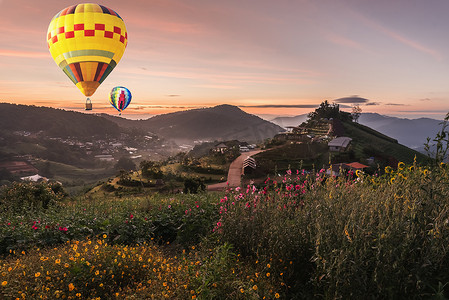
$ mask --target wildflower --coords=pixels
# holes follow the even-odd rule
[[[244,292],[244,289],[242,288],[241,287],[240,291],[243,295]]]
[[[269,264],[267,264],[267,267],[270,268],[272,266]]]
[[[103,234],[103,239],[106,239],[107,237],[107,235],[105,234]]]
[[[398,164],[398,168],[399,170],[403,170],[405,165],[403,162],[399,162]]]
[[[60,264],[60,259],[56,259],[55,262],[55,264]]]
[[[275,293],[275,298],[278,298],[276,299],[280,298],[280,297],[279,293]]]
[[[69,287],[69,291],[71,291],[75,288],[73,284],[74,283],[71,283],[67,286]]]
[[[270,277],[271,274],[268,272],[266,274],[267,277]]]
[[[251,288],[255,291],[258,289],[257,285],[255,285]]]
[[[41,274],[42,273],[39,272],[35,273],[35,277],[39,277]]]
[[[76,295],[77,297],[81,297],[81,293],[77,293]]]
[[[7,285],[7,281],[3,281],[2,284],[2,286],[6,286]]]

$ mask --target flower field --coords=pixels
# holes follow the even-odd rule
[[[123,198],[87,197],[63,199],[58,189],[19,184],[3,189],[0,200],[0,268],[1,296],[6,299],[290,299],[360,299],[373,298],[410,299],[447,298],[449,277],[449,167],[445,164],[433,167],[400,164],[396,167],[378,171],[383,175],[367,175],[359,171],[336,178],[326,175],[326,169],[311,173],[300,170],[289,170],[285,175],[267,179],[264,184],[237,188],[220,193],[139,196]]]

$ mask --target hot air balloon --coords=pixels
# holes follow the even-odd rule
[[[120,116],[122,111],[128,106],[131,101],[132,96],[130,91],[125,87],[121,86],[117,86],[112,89],[109,96],[109,100],[112,106],[119,111]]]
[[[91,3],[72,5],[64,9],[54,16],[49,25],[47,35],[48,46],[51,54],[55,62],[80,90],[87,97],[92,96],[100,85],[115,67],[123,55],[128,42],[128,37],[124,21],[115,11],[104,6]],[[88,109],[88,105],[89,98],[87,98],[86,105],[86,109]]]

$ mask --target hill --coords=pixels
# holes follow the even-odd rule
[[[420,151],[423,149],[423,145],[426,141],[427,137],[434,137],[441,127],[441,120],[426,118],[410,119],[387,116],[376,113],[362,113],[359,119],[359,123],[367,126],[388,136],[398,140],[398,142],[411,148]],[[271,120],[271,122],[285,128],[289,126],[298,126],[307,119],[307,114],[290,117],[279,117]]]
[[[433,138],[440,129],[442,120],[438,120],[429,118],[424,118],[412,119],[392,117],[382,115],[375,113],[363,113],[359,119],[359,123],[365,125],[396,139],[402,144],[403,144],[414,149],[422,149],[423,145],[426,141],[427,137]]]
[[[337,121],[341,122],[341,135],[352,138],[350,147],[347,151],[339,153],[333,152],[329,152],[327,144],[330,139],[326,137],[326,132],[321,130],[322,134],[315,134],[315,138],[309,142],[297,143],[288,141],[278,142],[274,141],[274,148],[258,154],[255,157],[259,169],[256,175],[279,173],[283,170],[292,169],[310,169],[314,168],[319,169],[328,167],[330,160],[332,164],[342,163],[359,162],[368,165],[368,158],[374,157],[374,164],[371,169],[371,172],[377,171],[378,165],[381,169],[389,165],[395,167],[399,161],[407,163],[412,163],[416,155],[417,161],[421,163],[427,161],[427,156],[397,142],[398,141],[364,125],[348,121]],[[314,127],[321,129],[324,123],[319,123],[308,129],[309,132],[321,132]]]
[[[53,108],[0,103],[0,127],[2,131],[26,131],[31,133],[44,132],[46,135],[54,137],[79,137],[104,136],[108,135],[113,136],[118,136],[120,132],[118,125],[110,120],[93,115]]]
[[[301,114],[303,115],[299,115],[291,117],[278,117],[270,121],[273,123],[285,128],[291,126],[297,126],[301,124],[307,120],[307,114]]]
[[[117,117],[103,116],[115,122],[121,126],[130,127],[135,127],[149,131],[166,138],[181,140],[231,140],[236,139],[242,141],[260,141],[272,137],[283,130],[280,126],[264,120],[257,116],[249,114],[235,106],[227,105],[221,105],[209,108],[196,109],[158,115],[146,120],[125,120]]]

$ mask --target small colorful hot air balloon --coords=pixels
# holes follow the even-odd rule
[[[128,37],[126,28],[123,19],[113,10],[101,5],[89,3],[70,6],[64,9],[54,16],[49,25],[47,35],[47,40],[50,52],[56,63],[63,71],[81,91],[87,97],[93,95],[98,87],[112,71],[120,60],[123,55],[128,42]]]
[[[131,102],[132,96],[130,91],[125,87],[121,86],[117,86],[112,89],[109,96],[109,100],[112,106],[119,111],[119,113],[128,107],[129,103]]]

